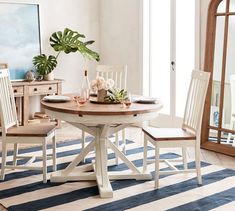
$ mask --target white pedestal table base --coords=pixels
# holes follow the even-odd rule
[[[95,140],[91,142],[82,150],[80,154],[76,156],[74,160],[62,171],[56,172],[51,175],[51,182],[58,182],[90,180],[96,180],[101,198],[109,198],[113,197],[113,191],[109,180],[135,179],[138,180],[150,180],[152,177],[150,173],[142,172],[138,169],[136,167],[108,138],[111,135],[128,126],[128,124],[122,124],[115,127],[108,125],[101,125],[89,127],[83,124],[70,123],[77,127],[84,130],[94,136]],[[111,148],[116,154],[128,167],[131,171],[130,173],[114,172],[108,172],[107,167],[107,148]],[[86,156],[90,151],[94,150],[95,147],[95,163],[85,168],[81,166],[78,167],[79,163],[83,161]],[[91,170],[93,168],[94,172],[85,172]]]

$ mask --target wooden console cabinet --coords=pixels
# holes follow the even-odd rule
[[[30,96],[42,96],[54,94],[60,95],[62,90],[62,80],[55,80],[51,81],[36,81],[30,82],[22,81],[12,82],[13,90],[14,94],[16,98],[16,102],[18,113],[19,122],[23,125],[27,125],[28,124],[29,116],[29,112],[30,108],[29,101]]]

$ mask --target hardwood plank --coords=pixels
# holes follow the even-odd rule
[[[9,128],[7,134],[7,136],[21,136],[32,137],[30,136],[37,137],[46,137],[54,131],[55,127],[55,125],[51,124],[31,124],[33,125],[22,126]]]
[[[143,132],[147,134],[149,136],[156,141],[164,141],[171,140],[175,141],[180,140],[195,140],[196,138],[196,136],[180,128],[159,128],[147,127],[143,129]]]

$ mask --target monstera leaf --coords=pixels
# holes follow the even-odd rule
[[[56,57],[51,55],[47,57],[45,54],[41,54],[43,55],[40,55],[33,57],[33,63],[37,72],[41,75],[44,75],[48,74],[54,70],[57,65],[57,61]]]
[[[86,37],[82,34],[77,33],[79,32],[73,31],[71,29],[65,28],[63,32],[59,31],[52,34],[50,38],[50,44],[53,48],[55,51],[60,52],[62,51],[68,54],[72,52],[76,52],[78,51],[85,57],[89,59],[93,59],[97,61],[100,61],[99,54],[89,49],[87,46],[92,44],[95,42],[93,41],[82,42],[80,39],[80,38],[84,38]]]
[[[101,61],[100,60],[99,54],[89,49],[87,46],[88,45],[91,43],[95,42],[93,41],[89,41],[87,42],[82,44],[78,46],[78,51],[85,57],[91,60]]]

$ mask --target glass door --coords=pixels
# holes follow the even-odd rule
[[[196,0],[183,0],[179,1],[173,0],[166,0],[162,1],[150,0],[149,5],[149,58],[150,56],[149,65],[150,72],[149,83],[150,96],[159,98],[163,101],[164,107],[161,111],[161,113],[157,119],[151,123],[156,126],[169,127],[179,126],[182,122],[182,121],[188,88],[190,81],[191,71],[195,68],[196,48],[195,46],[199,43],[199,39],[196,40],[197,23],[196,18]]]

